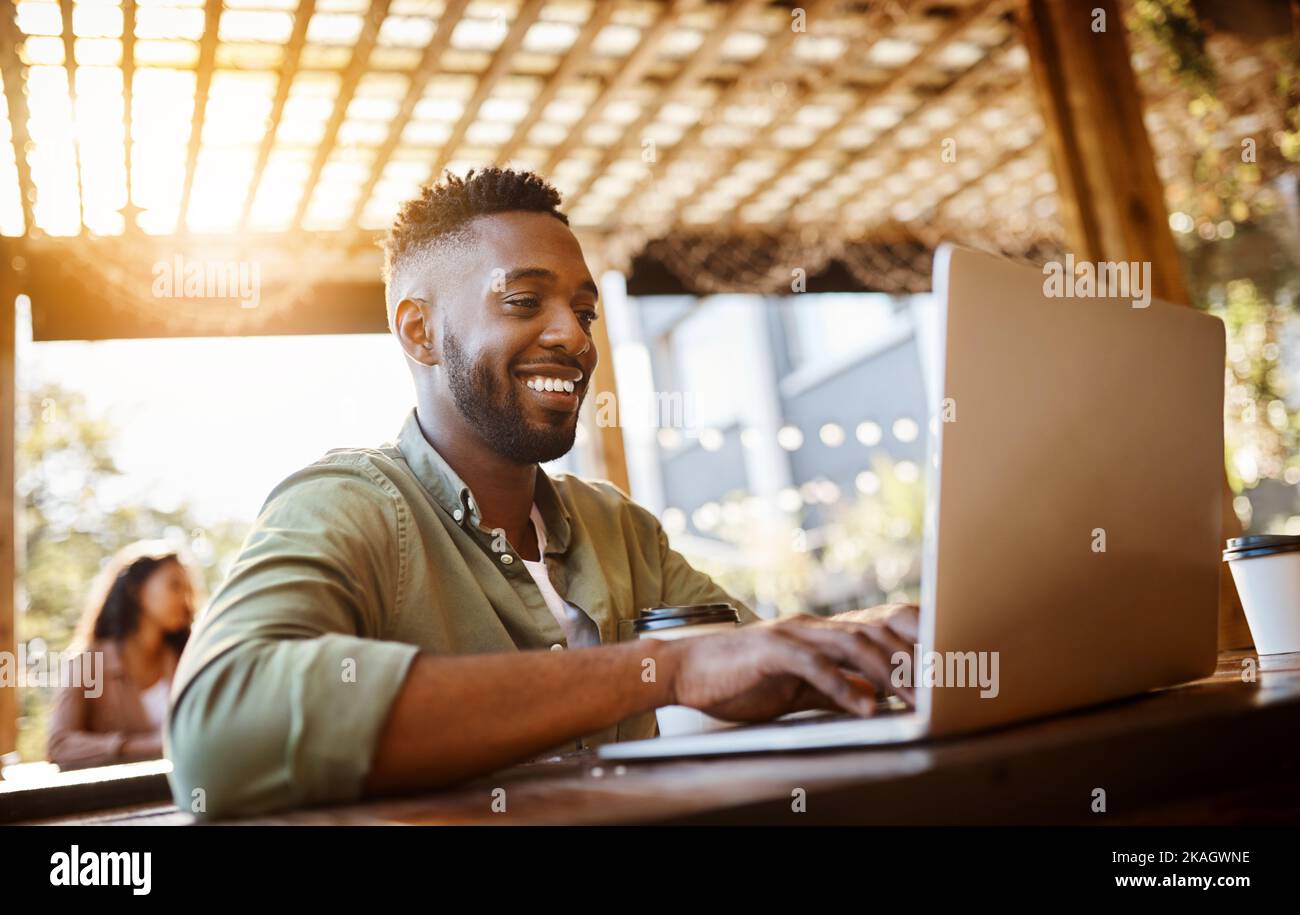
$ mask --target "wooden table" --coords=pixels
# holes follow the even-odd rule
[[[515,767],[454,789],[417,796],[234,821],[249,824],[616,824],[643,823],[746,824],[937,824],[1300,823],[1300,760],[1294,745],[1300,730],[1300,654],[1263,657],[1256,682],[1242,682],[1243,661],[1256,659],[1251,652],[1221,654],[1218,671],[1210,678],[1100,707],[974,736],[903,746],[611,765],[588,752]],[[137,803],[114,810],[42,822],[136,825],[189,823],[192,818],[166,803]],[[1106,789],[1107,813],[1092,813],[1093,789]],[[793,797],[802,788],[806,812],[793,812]],[[500,792],[504,788],[505,811],[498,813]]]

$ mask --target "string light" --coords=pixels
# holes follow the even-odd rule
[[[820,440],[828,447],[835,448],[843,444],[845,440],[845,434],[843,428],[835,423],[827,423],[820,428],[819,433]]]
[[[719,430],[711,428],[702,429],[699,435],[699,441],[702,448],[707,451],[719,451],[723,446],[725,440],[723,434]]]
[[[918,434],[919,430],[917,423],[909,417],[903,417],[896,420],[892,426],[892,433],[897,440],[902,443],[909,443],[915,440]]]
[[[858,424],[856,431],[856,436],[859,442],[869,447],[879,444],[882,438],[882,432],[880,427],[877,423],[870,421],[865,421]]]
[[[785,425],[777,432],[777,443],[784,449],[788,451],[796,451],[802,446],[804,439],[802,431],[798,427],[791,425]]]

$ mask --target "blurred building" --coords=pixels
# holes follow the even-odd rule
[[[644,296],[620,298],[620,277],[609,275],[605,284],[623,411],[620,416],[633,495],[659,515],[681,549],[726,560],[730,551],[745,551],[735,533],[761,518],[783,517],[821,568],[827,528],[862,500],[879,499],[886,475],[924,496],[926,434],[936,396],[934,314],[930,296],[851,292],[789,295]],[[810,609],[885,596],[904,581],[885,588],[870,570],[828,585],[826,574],[817,574]],[[910,524],[898,537],[916,551],[920,532]],[[905,511],[893,511],[892,521],[906,521]]]

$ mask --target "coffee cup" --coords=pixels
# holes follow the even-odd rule
[[[722,603],[652,608],[642,610],[631,626],[639,639],[671,640],[734,631],[740,624],[739,614],[732,605]],[[657,708],[656,715],[660,736],[678,736],[703,733],[731,727],[734,723],[714,718],[698,710],[684,706],[674,705]]]
[[[1274,535],[1253,535],[1228,540],[1223,556],[1231,571],[1257,651],[1259,655],[1300,652],[1300,536]]]

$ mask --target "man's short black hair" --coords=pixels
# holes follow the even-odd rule
[[[490,167],[478,170],[470,170],[463,179],[447,171],[440,181],[422,188],[419,196],[403,204],[384,242],[385,257],[384,278],[390,283],[399,264],[411,252],[428,250],[430,243],[459,236],[474,218],[495,213],[522,211],[546,213],[569,225],[568,217],[557,209],[561,202],[561,194],[543,178],[532,172]]]

